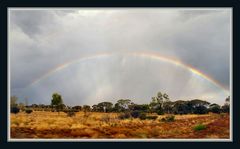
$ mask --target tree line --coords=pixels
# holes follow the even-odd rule
[[[31,113],[33,110],[36,111],[69,112],[69,113],[82,111],[87,112],[107,112],[105,113],[111,112],[124,113],[128,112],[143,113],[157,113],[158,115],[167,114],[205,114],[210,112],[215,113],[229,113],[230,107],[230,99],[229,95],[225,100],[225,104],[221,106],[215,103],[210,103],[204,100],[196,99],[185,101],[183,100],[171,101],[169,97],[166,93],[158,92],[156,96],[152,97],[152,98],[149,104],[135,104],[132,100],[128,99],[119,99],[115,104],[107,101],[92,105],[92,106],[88,105],[84,105],[68,106],[64,104],[62,96],[58,93],[53,93],[52,96],[51,102],[49,105],[39,104],[25,105],[22,103],[17,103],[17,97],[12,95],[11,100],[11,113],[17,113],[20,111],[24,111],[27,113]]]

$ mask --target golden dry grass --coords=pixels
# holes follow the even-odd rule
[[[34,113],[28,114],[21,112],[17,114],[11,114],[10,120],[11,124],[11,138],[169,138],[167,139],[174,138],[229,138],[229,115],[227,114],[221,115],[217,114],[197,115],[175,115],[175,122],[163,122],[159,120],[165,116],[158,116],[157,120],[148,120],[132,119],[118,120],[118,113],[101,113],[89,112],[87,113],[79,112],[73,117],[69,117],[64,113],[37,111],[32,112]],[[203,124],[207,126],[206,130],[196,131],[192,128],[199,124]]]

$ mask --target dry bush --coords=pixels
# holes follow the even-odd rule
[[[121,120],[127,119],[131,118],[131,114],[127,112],[119,114],[118,118]]]
[[[173,115],[169,115],[167,116],[162,118],[161,121],[166,122],[171,122],[175,121],[175,116]]]
[[[159,117],[157,116],[153,116],[155,115],[151,116],[147,116],[146,119],[151,120],[155,120]]]
[[[28,115],[23,112],[19,112],[17,115],[13,114],[10,115],[11,131],[11,138],[209,138],[214,137],[225,138],[229,138],[229,114],[222,117],[219,115],[181,115],[174,115],[177,120],[170,123],[163,123],[160,121],[155,121],[147,119],[143,120],[137,119],[119,119],[119,113],[109,113],[87,112],[88,113],[81,112],[77,112],[74,117],[67,117],[66,113],[62,112],[58,113],[54,112],[36,111]],[[195,131],[193,127],[199,124],[204,124],[208,128],[200,131]],[[158,118],[167,117],[163,115]],[[154,116],[153,114],[148,116]]]

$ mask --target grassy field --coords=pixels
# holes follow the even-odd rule
[[[158,116],[157,120],[150,120],[130,119],[120,120],[117,113],[98,113],[90,112],[86,113],[82,112],[77,112],[75,117],[68,117],[65,113],[33,111],[35,112],[28,114],[21,112],[17,114],[11,114],[10,120],[11,124],[11,138],[93,138],[129,138],[133,139],[138,138],[164,138],[168,139],[177,138],[224,138],[229,139],[229,114],[218,114],[196,115],[175,115],[175,121],[171,122],[165,122],[161,121],[162,116]]]

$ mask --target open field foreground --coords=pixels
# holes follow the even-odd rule
[[[32,114],[28,114],[21,112],[17,114],[11,114],[11,138],[93,138],[91,139],[98,138],[139,138],[160,138],[158,139],[164,138],[168,139],[177,138],[202,138],[200,139],[211,138],[215,139],[218,138],[223,138],[228,139],[230,135],[229,134],[229,114],[216,114],[194,115],[175,115],[175,121],[171,122],[165,122],[161,121],[162,116],[158,116],[157,120],[152,120],[128,119],[120,120],[117,113],[103,113],[87,112],[89,113],[79,112],[75,114],[77,116],[69,117],[63,112],[58,113],[56,112],[50,112],[34,111]],[[201,124],[207,127],[200,130],[193,129],[200,124]]]

